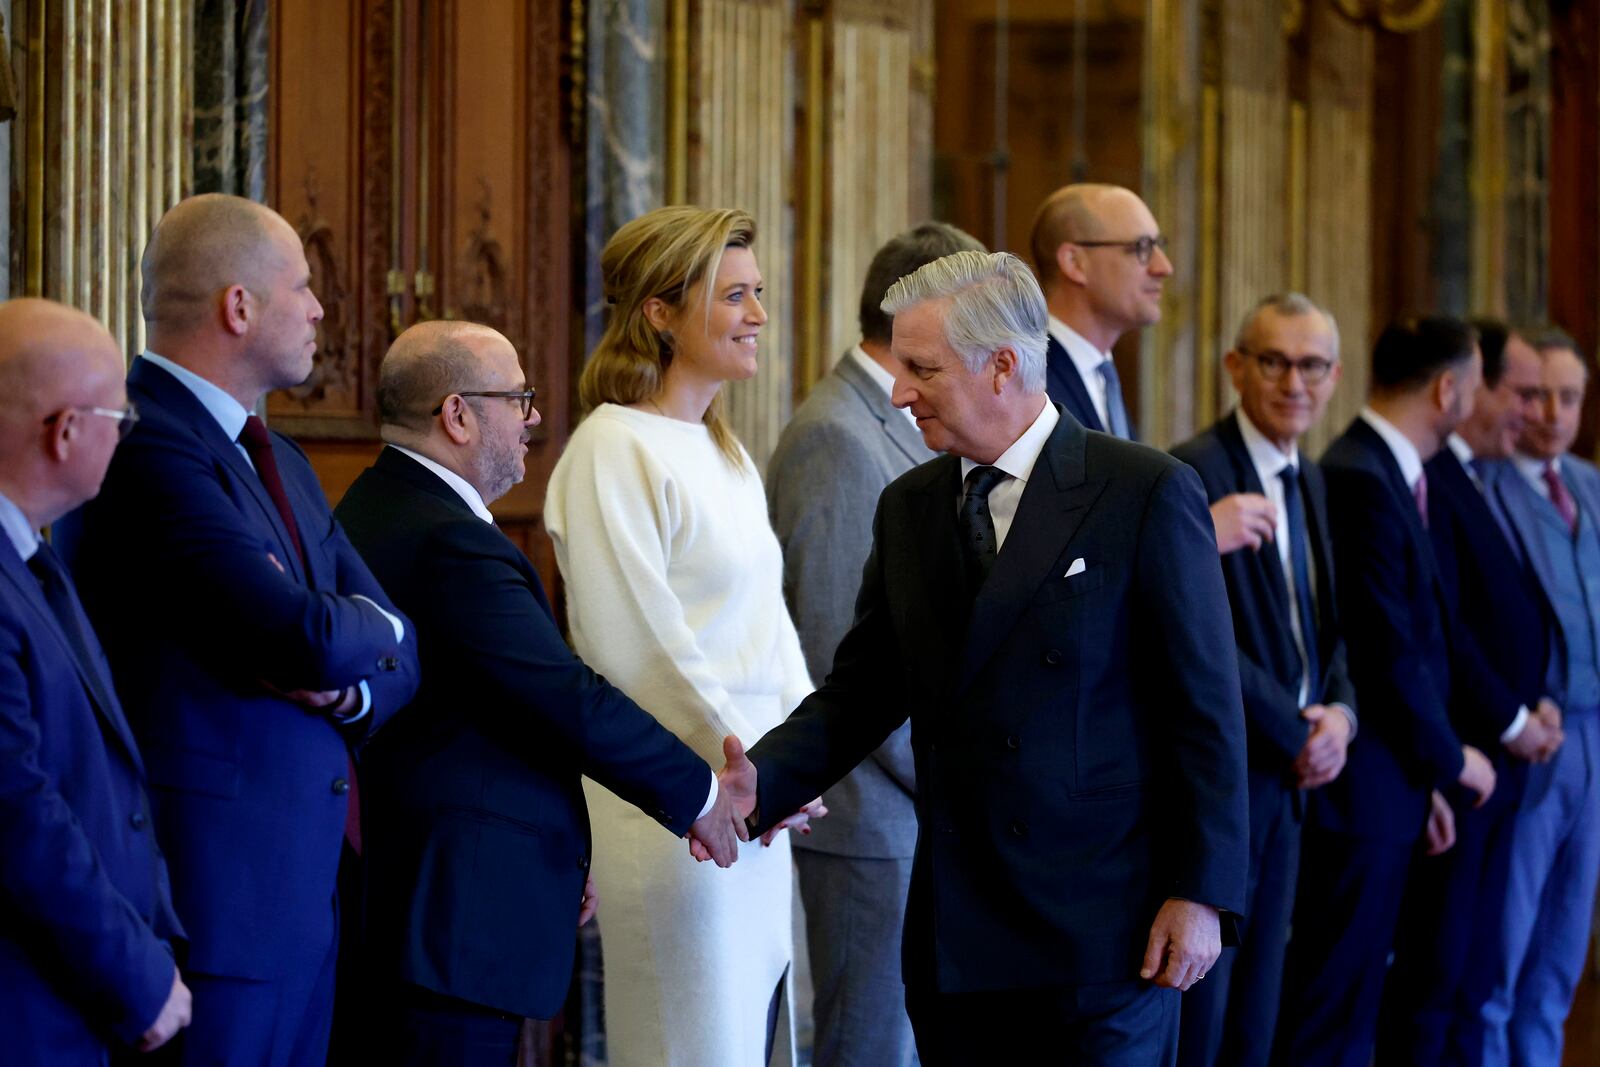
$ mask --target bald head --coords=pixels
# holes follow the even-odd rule
[[[1035,269],[1042,284],[1061,274],[1056,255],[1060,246],[1069,242],[1120,239],[1120,235],[1109,233],[1108,220],[1125,212],[1135,205],[1143,206],[1139,196],[1124,187],[1100,183],[1080,183],[1065,186],[1048,196],[1037,211],[1031,233],[1030,246]]]
[[[181,201],[163,216],[147,245],[141,261],[142,312],[150,327],[184,327],[207,315],[218,293],[235,284],[258,292],[262,287],[262,274],[276,250],[273,238],[293,237],[293,230],[275,211],[254,202],[225,194],[204,194]]]
[[[452,392],[485,389],[489,371],[476,349],[496,341],[509,345],[498,332],[489,327],[465,322],[429,321],[410,326],[392,344],[380,366],[376,398],[380,422],[387,440],[417,433],[425,435],[433,419],[429,412]],[[402,431],[398,436],[391,433],[392,429]]]
[[[99,412],[114,412],[126,406],[122,355],[115,341],[101,324],[87,314],[54,302],[37,299],[19,299],[0,303],[0,477],[0,489],[37,525],[44,526],[96,494],[118,439],[116,418]]]

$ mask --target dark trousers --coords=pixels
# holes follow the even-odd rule
[[[277,980],[260,981],[186,971],[183,978],[193,994],[193,1021],[150,1062],[183,1067],[325,1067],[333,1010],[337,945],[330,944],[322,962]]]
[[[516,1067],[522,1019],[516,1016],[436,993],[413,985],[395,986],[386,998],[387,1007],[374,1021],[373,1040],[384,1053],[373,1060],[392,1067]]]
[[[922,1067],[973,1067],[980,1064],[1049,1062],[1084,1067],[1173,1067],[1178,1037],[1179,993],[1137,980],[1090,985],[969,993],[941,994],[913,984],[907,986],[906,999]]]
[[[1240,922],[1239,948],[1226,948],[1204,979],[1182,995],[1178,1067],[1267,1067],[1276,1023],[1301,849],[1301,827],[1295,790],[1270,785],[1258,790],[1253,782],[1251,802],[1251,841],[1245,913]]]
[[[1303,832],[1301,859],[1273,1062],[1281,1067],[1367,1067],[1373,1053],[1382,989],[1414,848],[1412,843],[1350,836],[1308,825]]]
[[[1505,904],[1510,850],[1510,830],[1516,811],[1515,769],[1501,768],[1501,785],[1484,808],[1475,810],[1467,803],[1454,803],[1457,837],[1454,847],[1438,857],[1419,856],[1411,869],[1395,944],[1394,959],[1385,988],[1378,1032],[1376,1061],[1379,1067],[1407,1067],[1414,1064],[1477,1065],[1481,1059],[1479,1015],[1493,988],[1493,968],[1474,947],[1497,936]]]

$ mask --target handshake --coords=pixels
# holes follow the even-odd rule
[[[691,855],[698,861],[713,860],[719,867],[728,868],[738,859],[738,843],[750,841],[747,821],[757,805],[757,772],[737,737],[730,734],[723,741],[725,766],[718,774],[718,793],[710,811],[693,824],[687,836]],[[827,815],[827,809],[818,797],[773,826],[760,838],[763,846],[769,845],[779,832],[790,829],[809,835],[809,820]]]

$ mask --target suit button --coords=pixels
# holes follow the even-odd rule
[[[398,670],[399,662],[396,657],[383,657],[378,660],[377,665],[378,669],[382,671],[391,672]]]
[[[142,830],[147,822],[147,817],[143,811],[135,811],[130,816],[130,824],[134,830]]]
[[[1010,826],[1010,833],[1015,837],[1021,838],[1027,836],[1027,826],[1021,819],[1013,820]]]
[[[589,870],[590,862],[589,858],[585,856],[580,856],[577,860],[577,869],[587,872]]]
[[[1018,737],[1011,735],[1006,737],[1005,742],[1007,748],[1014,751],[1020,749],[1020,741]]]
[[[349,792],[350,785],[347,779],[340,777],[334,779],[331,784],[331,791],[336,795],[343,795]]]
[[[1059,665],[1062,661],[1062,653],[1057,649],[1048,649],[1044,655],[1044,662],[1049,665]]]

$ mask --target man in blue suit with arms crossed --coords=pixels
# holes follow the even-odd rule
[[[165,1044],[190,1018],[190,994],[178,971],[171,945],[183,936],[172,911],[166,869],[149,824],[143,765],[113,688],[104,658],[64,569],[37,532],[97,492],[120,435],[135,419],[122,383],[122,358],[106,330],[84,313],[40,299],[0,303],[0,390],[8,399],[0,414],[0,857],[0,1025],[6,1033],[6,1062],[20,1067],[84,1067],[107,1064],[113,1048],[134,1046],[147,1051]]]
[[[304,453],[251,414],[266,393],[308,378],[321,314],[300,240],[276,212],[240,198],[208,194],[183,201],[164,216],[143,254],[141,296],[150,345],[129,371],[129,389],[144,417],[113,463],[103,494],[84,511],[76,570],[92,615],[112,651],[112,665],[150,769],[157,826],[172,869],[174,900],[191,939],[197,1022],[177,1048],[184,1064],[322,1065],[329,1034],[337,934],[335,887],[343,837],[360,847],[351,753],[359,740],[409,701],[417,686],[416,639],[335,523]]]

